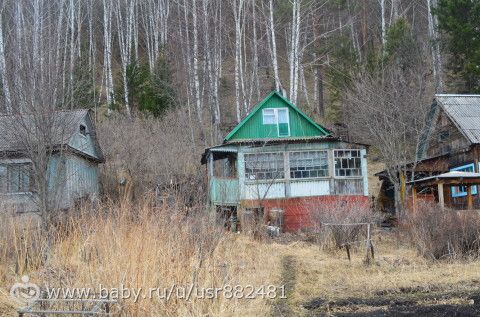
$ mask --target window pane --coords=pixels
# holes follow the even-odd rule
[[[334,150],[335,166],[335,176],[348,177],[357,177],[362,175],[361,170],[361,159],[360,150]]]
[[[283,153],[261,153],[257,154],[245,154],[245,176],[247,180],[277,179],[283,179],[285,175],[284,174],[284,160]]]
[[[288,118],[288,109],[277,109],[278,117],[278,123],[289,123]]]
[[[291,178],[308,178],[323,177],[328,176],[328,164],[327,151],[310,151],[306,152],[290,152],[290,172]]]
[[[467,187],[465,186],[452,186],[451,189],[451,196],[454,197],[462,197],[467,195]],[[450,169],[452,171],[457,171],[474,172],[474,164],[472,163],[470,164]],[[472,186],[472,195],[476,195],[477,193],[477,186]]]
[[[276,124],[276,120],[275,111],[274,109],[264,109],[263,112],[263,124]]]

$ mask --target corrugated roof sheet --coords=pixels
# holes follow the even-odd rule
[[[431,176],[416,180],[407,182],[407,184],[409,184],[420,183],[432,180],[449,179],[480,179],[480,173],[471,172],[455,171],[451,171],[449,172],[433,176]]]
[[[4,115],[0,117],[0,152],[6,152],[23,150],[28,148],[27,143],[35,143],[35,138],[37,133],[46,133],[51,134],[50,140],[53,145],[67,145],[73,134],[78,131],[77,123],[81,121],[87,114],[89,110],[81,109],[80,110],[58,111],[48,114],[44,114],[45,117],[41,118],[40,116],[28,114]],[[47,129],[37,128],[40,124],[47,124],[50,126]]]
[[[464,95],[442,94],[437,94],[436,99],[439,104],[444,110],[445,112],[452,120],[471,143],[480,143],[480,95]]]

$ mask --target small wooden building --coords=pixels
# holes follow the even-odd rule
[[[49,157],[47,174],[50,205],[60,209],[67,209],[79,200],[98,197],[99,191],[99,179],[98,164],[104,162],[104,158],[96,136],[95,126],[90,110],[73,110],[71,111],[60,111],[45,115],[54,116],[54,120],[47,120],[54,126],[43,130],[51,133],[52,153]],[[31,150],[26,150],[24,144],[36,137],[28,133],[41,130],[33,127],[36,120],[32,115],[18,115],[8,116],[0,116],[0,208],[14,209],[18,213],[33,212],[38,211],[37,187],[35,183],[34,170],[32,163]],[[21,131],[11,131],[17,126]]]
[[[311,225],[310,213],[319,206],[331,201],[344,200],[368,202],[367,153],[366,145],[342,141],[314,121],[278,92],[272,92],[245,117],[225,138],[223,144],[206,149],[202,159],[202,164],[207,164],[209,197],[209,201],[219,214],[234,221],[240,217],[240,211],[253,212],[256,219],[262,219],[266,222],[275,222],[280,212],[284,231],[295,231]]]
[[[464,177],[455,179],[455,173],[447,174],[448,184],[440,177],[445,186],[441,187],[445,191],[439,194],[437,186],[425,186],[421,188],[420,184],[429,184],[435,179],[430,177],[453,171],[472,173],[480,173],[480,95],[446,94],[437,94],[433,101],[426,128],[423,132],[423,138],[420,146],[418,160],[411,163],[412,169],[415,165],[415,177],[418,181],[409,184],[417,184],[416,193],[419,199],[424,199],[432,201],[440,201],[442,196],[446,206],[456,209],[467,209],[469,204],[468,195],[468,185],[461,182],[468,179]],[[381,195],[392,198],[386,202],[385,206],[393,206],[393,188],[389,183],[386,172],[377,174],[383,182]],[[471,185],[472,202],[473,208],[480,208],[480,202],[477,185]],[[420,181],[421,178],[425,178],[429,181]],[[411,178],[410,174],[406,176],[407,180]],[[466,183],[471,184],[471,180]]]

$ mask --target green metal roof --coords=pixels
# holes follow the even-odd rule
[[[327,130],[316,123],[299,109],[289,100],[276,91],[272,91],[269,95],[264,98],[229,134],[225,137],[224,142],[236,140],[275,139],[296,139],[304,137],[320,137],[329,136],[330,134]],[[290,132],[288,136],[279,136],[277,124],[263,124],[263,120],[261,110],[267,108],[289,108],[289,128]]]

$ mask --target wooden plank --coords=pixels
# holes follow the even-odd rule
[[[469,210],[473,209],[473,202],[472,189],[472,185],[467,185],[467,209]]]
[[[443,183],[438,183],[437,188],[438,186],[438,195],[440,207],[443,209],[445,207],[444,198],[444,188]]]
[[[412,207],[414,212],[416,212],[416,208],[417,202],[416,204],[417,198],[417,191],[415,187],[416,186],[412,186]]]

